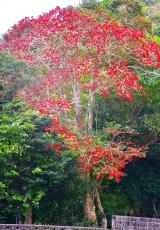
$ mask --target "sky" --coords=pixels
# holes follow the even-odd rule
[[[70,5],[76,6],[77,5],[82,1],[80,0],[0,0],[0,35],[4,34],[11,27],[24,17],[29,17],[33,16],[35,17],[45,12],[47,12],[56,7],[57,5],[63,7]]]

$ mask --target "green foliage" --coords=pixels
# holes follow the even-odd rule
[[[127,17],[133,17],[137,15],[141,15],[142,14],[141,11],[141,7],[138,1],[134,1],[118,0],[112,0],[114,1],[110,1],[110,2],[109,6],[108,6],[112,13],[117,14],[121,17],[122,16],[126,15],[127,13]],[[108,0],[106,3],[105,1],[103,2],[108,4]]]
[[[111,187],[109,191],[103,191],[101,195],[101,198],[104,205],[105,213],[109,221],[111,227],[112,214],[113,215],[131,215],[133,214],[132,207],[126,197],[125,194],[123,194],[119,188],[116,188],[119,186],[115,186],[115,185]]]
[[[88,9],[95,10],[98,6],[99,5],[97,0],[82,0],[82,4],[80,4],[80,7],[83,8]]]
[[[23,61],[16,60],[16,59],[9,55],[4,53],[0,53],[0,75],[4,77],[9,77],[7,76],[14,77],[19,76],[19,77],[23,75],[23,76],[31,73],[32,74],[34,73],[34,69],[32,68]]]
[[[156,112],[154,113],[145,115],[144,118],[144,122],[147,128],[155,134],[153,135],[158,135],[160,132],[160,113],[156,113]]]
[[[8,55],[0,53],[0,68],[1,92],[0,97],[1,101],[0,120],[0,163],[1,167],[0,174],[0,222],[7,223],[15,223],[15,219],[22,223],[29,212],[30,204],[33,210],[33,218],[35,223],[57,223],[61,224],[65,221],[71,224],[83,218],[81,210],[83,202],[83,197],[89,183],[81,179],[77,166],[74,160],[70,157],[70,153],[66,151],[57,154],[54,150],[47,150],[45,145],[51,142],[59,142],[58,137],[44,132],[46,128],[50,123],[48,118],[41,117],[34,111],[29,108],[16,96],[18,90],[30,84],[34,81],[33,77],[37,74],[36,70],[22,62],[16,60]],[[38,68],[38,75],[40,73]],[[57,215],[54,214],[56,210]]]
[[[28,131],[34,129],[34,125],[30,122],[30,111],[16,112],[14,111],[17,110],[21,103],[20,101],[15,101],[15,102],[4,105],[3,108],[2,112],[0,114],[0,153],[2,157],[6,154],[13,153],[21,154],[22,149],[26,147],[25,145],[20,145],[21,140],[27,138],[28,134]]]
[[[132,206],[135,215],[147,216],[154,217],[152,216],[157,216],[158,218],[158,214],[160,211],[159,201],[160,197],[159,195],[160,193],[160,185],[159,174],[160,172],[158,154],[157,156],[153,147],[152,149],[152,155],[144,160],[139,160],[128,166],[127,171],[127,177],[123,179],[120,186],[123,193],[126,197]],[[133,178],[133,174],[134,172],[134,176]]]
[[[52,223],[56,222],[62,223],[59,214],[53,215],[50,213],[52,209],[57,210],[57,213],[62,212],[66,221],[72,223],[76,220],[77,216],[73,218],[69,217],[74,213],[74,209],[79,209],[79,206],[82,205],[82,199],[86,185],[82,183],[78,174],[78,170],[73,160],[66,152],[63,154],[57,153],[52,150],[47,152],[45,145],[50,142],[50,136],[44,133],[44,127],[49,124],[47,119],[41,118],[36,114],[20,106],[19,101],[17,106],[13,101],[11,106],[7,105],[1,116],[5,118],[2,124],[6,127],[0,131],[0,136],[3,141],[2,146],[8,144],[10,147],[8,152],[1,151],[0,156],[0,162],[3,166],[0,173],[0,180],[1,192],[0,197],[1,201],[0,204],[1,210],[9,208],[13,217],[20,216],[24,216],[28,215],[29,201],[32,201],[32,206],[39,215],[40,216],[35,215],[35,222],[38,221],[42,223]],[[48,206],[48,212],[44,215],[45,212],[39,210],[47,208],[45,207]],[[11,148],[15,144],[17,144],[18,150]],[[82,213],[80,212],[80,217],[82,217]]]
[[[83,198],[87,188],[86,182],[80,178],[75,162],[71,158],[67,158],[64,155],[63,159],[66,163],[64,166],[64,176],[61,181],[57,184],[53,186],[49,181],[46,185],[47,187],[46,194],[42,199],[39,204],[39,208],[35,211],[34,217],[38,224],[39,223],[51,223],[56,223],[60,225],[74,225],[77,221],[81,221],[83,218],[83,214],[82,210],[83,206]]]
[[[97,97],[97,102],[94,113],[94,126],[96,130],[100,131],[110,126],[121,127],[127,127],[131,130],[136,130],[140,134],[133,138],[136,143],[141,145],[146,144],[148,145],[147,157],[144,159],[137,160],[129,164],[125,171],[126,175],[119,184],[109,183],[109,184],[105,181],[102,187],[101,197],[104,205],[106,215],[111,219],[111,215],[128,215],[139,216],[158,217],[160,216],[159,195],[160,185],[159,181],[160,171],[159,164],[160,140],[159,136],[160,126],[159,128],[160,120],[160,79],[160,71],[149,68],[147,69],[139,69],[138,73],[140,77],[140,81],[144,88],[144,96],[140,97],[136,94],[133,103],[119,99],[115,97],[105,98],[105,100],[101,97]]]
[[[148,2],[147,4],[147,1],[143,7],[143,12],[145,17],[151,20],[152,24],[152,30],[153,34],[159,36],[160,34],[159,32],[160,28],[160,5],[159,1],[152,1]]]
[[[39,69],[34,68],[23,61],[17,60],[13,57],[5,53],[0,52],[0,111],[2,106],[4,102],[5,103],[12,101],[14,97],[16,97],[18,90],[19,90],[34,83],[37,75],[38,75],[39,79],[43,78],[43,74],[42,70],[40,73]]]

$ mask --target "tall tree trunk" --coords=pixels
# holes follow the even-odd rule
[[[76,121],[75,128],[80,131],[83,129],[83,123],[81,110],[81,106],[80,89],[79,82],[75,79],[74,78],[73,85],[73,101],[75,109],[76,117]],[[85,219],[95,223],[97,223],[97,219],[96,214],[94,202],[94,191],[91,191],[86,194],[86,198],[84,202],[84,213]],[[88,122],[87,126],[88,130],[92,130],[93,122],[93,112],[94,98],[94,94],[91,92],[90,91],[88,106]],[[89,175],[88,176],[89,178]]]
[[[89,97],[88,108],[88,131],[92,131],[93,125],[93,114],[94,110],[95,98],[94,92],[90,91]]]
[[[95,208],[94,201],[94,196],[93,192],[88,192],[86,195],[86,197],[84,205],[84,209],[85,219],[95,223],[96,224],[97,224],[97,220]]]
[[[32,224],[32,203],[30,200],[28,203],[29,207],[28,208],[28,215],[25,217],[24,224]]]
[[[101,227],[107,229],[107,220],[102,204],[100,198],[99,192],[97,189],[96,194],[96,201],[99,212],[102,219],[101,222]]]
[[[95,223],[96,225],[97,223],[97,219],[95,207],[94,201],[95,197],[95,191],[93,188],[93,190],[87,193],[85,202],[84,207],[85,219],[86,219]],[[92,131],[93,125],[93,109],[95,101],[95,96],[93,92],[91,90],[89,95],[88,110],[88,126],[87,124],[88,131]]]
[[[80,131],[82,128],[82,121],[81,106],[80,90],[79,82],[75,79],[74,78],[73,85],[73,101],[75,109],[76,116],[74,117],[76,118],[75,121],[76,125],[75,123],[76,129]]]
[[[154,211],[153,216],[153,218],[156,218],[158,214],[156,206],[154,200],[152,198],[153,211]]]

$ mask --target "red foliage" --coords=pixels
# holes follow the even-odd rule
[[[139,84],[135,69],[139,65],[160,67],[160,53],[159,46],[154,42],[149,40],[145,41],[143,32],[137,29],[133,29],[128,27],[123,27],[119,25],[104,14],[100,12],[94,14],[90,12],[86,13],[81,10],[69,9],[61,9],[58,7],[41,16],[36,19],[25,18],[12,28],[5,36],[5,41],[1,46],[1,50],[7,50],[19,58],[27,60],[34,64],[40,64],[45,65],[51,69],[51,75],[62,80],[70,81],[74,78],[81,80],[82,76],[86,77],[85,82],[81,82],[83,88],[94,90],[98,93],[107,96],[115,90],[118,96],[133,100],[133,91],[137,91],[141,92],[142,88]],[[92,75],[90,79],[87,78],[88,75]]]
[[[67,148],[79,153],[80,166],[86,173],[91,172],[97,179],[106,176],[119,180],[123,174],[121,170],[125,167],[125,165],[135,157],[143,157],[143,149],[139,147],[135,147],[123,142],[110,142],[101,146],[95,143],[93,138],[88,134],[83,135],[77,131],[73,131],[65,126],[74,127],[74,119],[69,119],[66,114],[68,110],[73,109],[74,100],[72,100],[73,95],[69,91],[71,90],[73,82],[77,82],[81,92],[97,94],[107,96],[115,92],[117,96],[133,101],[135,90],[140,94],[143,93],[143,89],[139,83],[139,78],[135,70],[140,66],[146,67],[151,66],[158,69],[160,66],[160,47],[155,42],[145,39],[143,32],[139,30],[121,26],[112,20],[102,12],[94,12],[72,9],[70,8],[62,9],[58,7],[42,15],[35,19],[26,18],[22,20],[9,31],[4,37],[4,43],[0,46],[0,50],[9,52],[19,58],[24,59],[37,66],[45,66],[49,74],[39,83],[32,88],[20,92],[20,96],[43,115],[53,115],[50,126],[47,131],[53,132],[60,136],[61,140],[65,143]],[[54,145],[50,145],[46,146],[60,152],[60,146]]]
[[[62,145],[60,144],[46,144],[46,146],[45,146],[47,150],[52,150],[53,148],[56,152],[60,152],[62,149]]]
[[[100,145],[96,143],[96,139],[91,136],[90,134],[86,134],[82,136],[80,133],[74,132],[65,128],[65,127],[61,125],[57,118],[53,118],[51,121],[51,126],[46,130],[61,135],[61,140],[65,145],[66,148],[73,151],[77,154],[79,161],[80,167],[84,173],[88,174],[89,173],[93,175],[97,180],[101,180],[106,176],[110,179],[114,179],[118,182],[124,174],[122,171],[126,165],[136,157],[145,157],[146,146],[139,147],[141,146],[134,146],[131,141],[126,142],[126,141],[119,140],[113,141],[109,141]],[[128,131],[118,129],[114,131],[110,129],[108,131],[109,134],[119,135],[124,134],[128,134]],[[134,132],[130,132],[130,134],[138,134]],[[55,149],[55,147],[52,148]]]

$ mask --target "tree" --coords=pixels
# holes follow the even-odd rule
[[[112,15],[113,15],[114,18],[124,25],[128,25],[132,27],[133,28],[140,28],[138,29],[145,31],[143,32],[151,33],[152,29],[152,24],[150,20],[144,17],[142,4],[141,1],[133,0],[127,0],[129,1],[123,0],[102,0],[104,1],[100,2],[99,7],[101,7],[105,9],[105,11]]]
[[[151,67],[154,68],[159,68],[160,51],[158,45],[151,40],[146,40],[142,31],[125,26],[121,26],[101,11],[92,11],[69,9],[61,9],[57,8],[35,19],[26,18],[22,20],[9,31],[4,37],[4,42],[1,46],[1,49],[9,52],[19,58],[27,60],[34,65],[43,67],[49,74],[40,82],[20,93],[21,97],[37,110],[43,115],[52,115],[51,122],[51,126],[47,130],[58,135],[62,142],[61,145],[50,145],[49,147],[58,150],[64,147],[71,150],[77,155],[83,170],[89,176],[97,178],[97,188],[87,194],[85,204],[85,217],[92,221],[96,221],[95,207],[93,201],[94,194],[97,198],[97,205],[102,215],[103,225],[106,226],[106,220],[102,206],[99,197],[98,188],[102,179],[106,176],[111,179],[119,180],[123,174],[122,171],[126,164],[135,157],[142,157],[144,148],[136,147],[130,142],[126,141],[122,141],[118,135],[128,133],[125,129],[121,131],[116,129],[107,130],[112,135],[117,138],[107,140],[99,137],[99,133],[93,129],[93,124],[94,108],[97,95],[105,97],[112,95],[133,101],[134,93],[143,94],[143,89],[139,83],[139,78],[137,74],[138,69]]]
[[[152,25],[152,33],[155,35],[160,36],[160,29],[159,25],[160,21],[160,16],[159,12],[160,8],[160,4],[158,0],[157,2],[155,1],[154,1],[149,4],[146,3],[146,6],[144,6],[144,9],[143,9],[145,17],[149,19],[150,21],[151,19]]]
[[[130,103],[119,98],[115,98],[113,97],[104,101],[100,98],[96,101],[96,108],[95,112],[96,114],[94,124],[98,123],[96,128],[100,130],[107,126],[112,126],[121,127],[127,126],[138,131],[139,135],[134,137],[137,144],[148,145],[148,150],[145,159],[139,159],[135,160],[128,165],[125,170],[125,175],[120,183],[116,184],[112,182],[108,184],[105,180],[102,185],[101,195],[103,199],[104,207],[105,212],[108,218],[112,215],[122,215],[143,216],[152,217],[159,217],[159,178],[158,180],[159,172],[159,166],[158,168],[159,160],[159,146],[160,140],[159,131],[159,123],[160,79],[160,74],[159,70],[146,69],[141,74],[141,80],[145,93],[144,97],[135,97],[134,103]]]
[[[0,128],[0,163],[2,164],[0,175],[1,194],[0,199],[1,201],[0,206],[2,211],[9,209],[10,217],[9,223],[14,223],[15,217],[21,223],[32,224],[32,216],[35,216],[33,210],[38,209],[42,197],[47,200],[48,198],[48,191],[56,190],[60,187],[61,183],[68,179],[67,176],[66,171],[70,171],[69,166],[72,159],[67,155],[58,154],[54,151],[48,151],[45,147],[50,141],[48,135],[44,133],[44,128],[48,123],[48,119],[42,119],[32,112],[25,108],[24,104],[16,102],[8,103],[5,109],[4,107],[0,115],[0,119],[1,123]]]
[[[30,224],[34,222],[43,223],[55,223],[63,225],[60,221],[59,214],[55,215],[51,214],[56,210],[62,213],[67,224],[78,221],[81,216],[78,212],[79,206],[81,206],[83,194],[86,189],[86,185],[82,185],[82,181],[78,173],[77,167],[74,161],[67,152],[61,154],[53,150],[49,150],[44,146],[58,139],[55,135],[51,135],[44,131],[44,127],[47,127],[50,123],[47,118],[42,118],[35,112],[29,109],[17,96],[17,91],[21,88],[33,83],[38,70],[26,64],[25,62],[17,60],[9,55],[0,52],[0,71],[1,89],[0,100],[1,104],[0,115],[0,162],[1,166],[0,177],[0,222],[5,223],[17,223],[15,222]],[[64,205],[60,208],[60,203],[58,194],[64,197]],[[76,196],[76,202],[71,201],[70,196]],[[48,208],[48,212],[44,216],[44,209]],[[73,212],[77,210],[73,218]],[[42,199],[46,203],[42,204]],[[85,189],[78,189],[82,187]]]
[[[81,9],[82,8],[91,9],[96,9],[98,7],[99,3],[97,0],[82,0],[82,4],[80,4]]]

